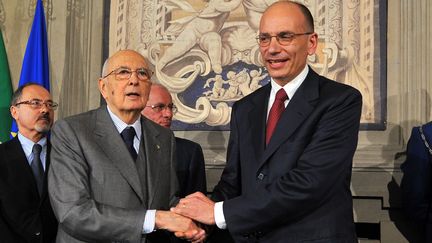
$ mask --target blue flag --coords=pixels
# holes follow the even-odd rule
[[[23,61],[19,83],[19,87],[27,83],[32,82],[40,84],[48,90],[50,90],[49,71],[48,44],[45,17],[42,0],[37,0],[36,8],[30,35],[27,43],[26,50]],[[11,137],[15,136],[18,130],[15,120],[13,121],[11,131]]]

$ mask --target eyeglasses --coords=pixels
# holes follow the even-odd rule
[[[265,47],[269,45],[271,41],[272,38],[275,37],[277,41],[280,45],[286,46],[290,45],[293,40],[296,36],[308,35],[313,34],[313,32],[297,33],[285,32],[281,32],[276,35],[262,34],[261,34],[256,38],[258,43],[261,47]]]
[[[173,104],[166,105],[164,104],[156,104],[158,105],[145,106],[148,107],[152,108],[152,110],[158,113],[161,112],[166,109],[170,110],[172,113],[176,113],[177,109],[177,107]]]
[[[129,80],[133,72],[136,72],[137,78],[141,81],[146,81],[150,80],[151,76],[153,75],[153,71],[150,70],[145,68],[135,69],[137,70],[132,70],[128,68],[121,67],[112,71],[103,77],[101,78],[103,79],[113,74],[115,75],[116,80]]]
[[[34,100],[23,101],[15,104],[14,106],[17,106],[23,104],[28,105],[33,109],[41,109],[44,104],[48,109],[52,110],[56,110],[58,106],[58,103],[51,101],[44,101],[36,99],[32,99]]]

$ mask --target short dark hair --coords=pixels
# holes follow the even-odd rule
[[[11,106],[13,106],[19,102],[22,96],[22,93],[24,88],[29,86],[36,85],[42,87],[44,87],[43,86],[37,83],[33,82],[29,82],[25,84],[17,88],[17,89],[13,94],[11,98]]]
[[[306,20],[306,24],[308,28],[306,31],[309,32],[314,32],[314,20],[312,15],[310,11],[304,4],[297,2],[292,1],[291,3],[292,3],[298,6],[300,10],[303,14]]]

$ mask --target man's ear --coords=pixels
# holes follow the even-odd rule
[[[10,112],[12,117],[16,120],[17,120],[19,111],[17,107],[15,106],[10,106]]]
[[[101,78],[100,77],[98,81],[98,86],[101,94],[105,99],[106,97],[106,85],[107,85],[105,81]]]
[[[318,44],[318,35],[315,33],[314,33],[310,35],[308,43],[308,55],[312,55],[315,54]]]

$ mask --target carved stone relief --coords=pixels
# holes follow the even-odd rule
[[[180,125],[176,128],[201,129],[216,126],[226,127],[229,122],[232,103],[255,90],[270,80],[262,65],[258,48],[255,38],[258,32],[259,19],[265,8],[277,0],[211,0],[207,1],[191,0],[148,0],[144,1],[118,0],[111,3],[110,42],[110,53],[120,49],[136,49],[148,58],[155,71],[155,81],[163,84],[172,92],[174,102],[179,109],[174,118],[184,124],[195,124],[187,126]],[[316,55],[310,57],[309,63],[317,72],[330,78],[354,86],[362,92],[364,102],[362,116],[362,123],[382,123],[381,91],[379,83],[386,80],[380,80],[380,67],[376,57],[381,47],[375,45],[379,39],[378,32],[374,26],[378,25],[378,7],[373,0],[360,1],[356,0],[345,1],[339,0],[309,1],[299,1],[308,6],[315,18],[316,31],[319,35],[319,47]]]

